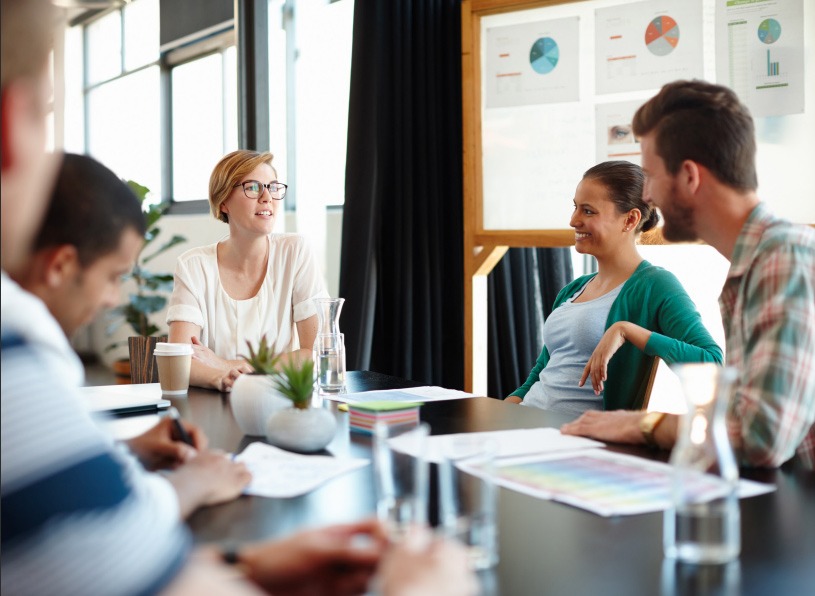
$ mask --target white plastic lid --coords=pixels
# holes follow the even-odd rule
[[[189,355],[193,354],[192,345],[187,343],[179,343],[157,342],[154,352],[154,355],[167,356],[176,356]]]

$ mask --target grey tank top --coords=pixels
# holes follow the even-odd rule
[[[548,347],[550,358],[548,364],[540,373],[539,380],[532,385],[522,404],[577,415],[591,409],[601,410],[603,406],[602,391],[599,396],[594,394],[590,379],[580,388],[578,384],[586,364],[603,335],[611,306],[623,288],[622,284],[609,292],[593,300],[579,303],[573,303],[580,291],[553,311],[544,323],[544,344]]]

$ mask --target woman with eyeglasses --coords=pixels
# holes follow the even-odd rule
[[[313,298],[328,296],[320,269],[304,238],[296,234],[272,234],[275,218],[283,215],[282,204],[288,186],[280,182],[273,166],[271,153],[240,150],[224,156],[212,171],[209,186],[209,200],[212,215],[229,226],[229,235],[218,243],[189,250],[180,256],[177,263],[167,317],[170,342],[192,343],[194,351],[190,380],[191,385],[229,391],[237,377],[253,370],[240,356],[248,353],[246,340],[255,345],[264,334],[275,353],[288,353],[288,357],[310,357],[318,326]]]

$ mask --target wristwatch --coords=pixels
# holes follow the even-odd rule
[[[650,447],[654,448],[658,447],[654,437],[655,430],[667,415],[663,412],[656,412],[652,411],[647,413],[640,419],[639,426],[646,443]]]

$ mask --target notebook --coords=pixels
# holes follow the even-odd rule
[[[152,383],[148,384],[96,386],[80,388],[80,393],[90,411],[95,412],[106,412],[116,414],[120,414],[136,412],[149,412],[167,408],[171,405],[170,401],[162,398],[162,393],[159,383]]]

